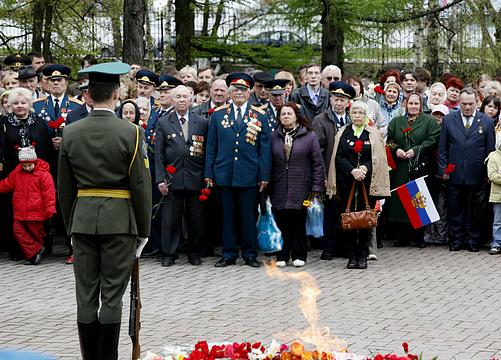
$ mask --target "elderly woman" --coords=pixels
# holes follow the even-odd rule
[[[383,93],[379,100],[380,110],[386,124],[388,124],[392,121],[394,117],[399,116],[403,114],[402,104],[403,100],[403,92],[401,86],[396,82],[390,81],[385,84],[384,88]]]
[[[148,121],[150,117],[151,108],[151,104],[148,98],[142,97],[138,97],[135,101],[135,102],[139,109],[140,117],[139,123],[138,125],[143,127],[145,130],[147,127]]]
[[[436,82],[430,86],[429,91],[428,102],[427,106],[428,112],[426,113],[432,113],[434,109],[436,106],[444,104],[447,98],[447,91],[445,85],[440,82]]]
[[[499,98],[501,98],[501,83],[497,81],[487,81],[482,92],[483,98],[485,98],[490,95],[493,95]]]
[[[307,258],[307,243],[305,226],[306,216],[306,210],[303,206],[303,201],[309,198],[312,193],[320,193],[324,191],[325,183],[325,171],[319,141],[307,122],[301,115],[297,104],[290,101],[277,110],[279,124],[277,129],[271,136],[272,160],[272,172],[269,187],[272,209],[277,225],[282,233],[283,241],[283,249],[277,253],[277,266],[284,267],[292,257],[294,267],[304,266]]]
[[[366,208],[361,186],[365,187],[369,196],[369,205],[373,209],[377,198],[388,197],[390,193],[390,185],[384,140],[379,130],[369,125],[368,112],[368,106],[362,101],[355,101],[351,107],[350,114],[352,123],[342,127],[336,135],[334,149],[328,175],[327,196],[336,196],[340,198],[342,206],[346,208],[352,186],[356,184],[356,194],[350,208],[351,211],[358,211]],[[346,232],[345,240],[349,258],[347,269],[366,269],[369,246],[370,230],[355,230]]]
[[[22,88],[16,88],[9,91],[8,102],[12,112],[6,116],[1,120],[0,126],[4,132],[3,137],[3,154],[0,152],[0,159],[2,159],[2,168],[0,171],[0,179],[6,178],[9,174],[19,163],[17,147],[26,147],[34,144],[38,157],[48,162],[51,158],[51,154],[53,150],[51,137],[44,120],[38,117],[31,111],[32,105],[32,94],[30,90]],[[11,195],[0,195],[0,202],[1,214],[0,219],[0,232],[5,240],[9,251],[10,258],[14,260],[18,259],[22,259],[22,255],[16,243],[13,239],[12,230],[12,208]]]
[[[407,113],[403,116],[394,118],[388,129],[388,143],[393,153],[396,164],[396,169],[392,171],[391,186],[395,188],[408,182],[413,179],[426,175],[431,175],[432,169],[431,153],[437,147],[440,134],[440,128],[435,119],[423,113],[423,101],[421,95],[417,93],[413,93],[408,96],[404,106]],[[389,214],[388,221],[396,225],[392,227],[395,231],[397,236],[396,246],[407,245],[410,239],[419,247],[425,247],[423,228],[414,230],[411,226],[405,211],[395,191],[389,201]]]
[[[119,108],[116,110],[116,114],[118,118],[128,121],[136,125],[139,125],[140,117],[140,110],[138,106],[135,101],[131,99],[126,99],[128,100],[123,101]]]
[[[459,98],[461,90],[464,88],[464,84],[462,80],[454,76],[450,76],[445,85],[447,92],[447,98],[444,104],[451,110],[459,110]]]

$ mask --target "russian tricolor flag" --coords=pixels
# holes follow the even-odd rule
[[[401,186],[396,189],[398,195],[414,229],[430,224],[439,220],[440,216],[437,211],[431,196],[425,182],[424,177],[422,177]]]

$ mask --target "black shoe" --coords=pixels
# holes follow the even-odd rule
[[[161,265],[165,267],[169,267],[175,264],[175,261],[173,257],[169,257],[165,256],[167,257],[163,257],[161,261]]]
[[[29,259],[27,264],[33,265],[37,265],[41,262],[43,251],[44,253],[45,248],[43,246],[36,254]]]
[[[98,359],[114,360],[118,360],[118,349],[120,330],[120,323],[113,323],[111,324],[100,324],[101,331],[100,338],[100,347],[101,357],[98,357]]]
[[[161,251],[158,249],[152,249],[152,250],[145,252],[144,251],[141,255],[141,258],[154,258],[161,255]]]
[[[329,261],[333,259],[334,257],[334,256],[331,252],[327,251],[323,251],[320,258],[321,260],[325,260]]]
[[[249,257],[251,258],[245,258],[244,260],[246,265],[257,268],[258,267],[262,266],[261,265],[259,261],[257,261],[257,259],[253,257]]]
[[[367,262],[366,258],[362,258],[357,261],[357,268],[360,269],[367,269],[368,265],[367,267]]]
[[[450,245],[449,247],[449,251],[460,251],[461,249],[462,248],[458,245]]]
[[[231,265],[235,265],[236,264],[236,260],[235,259],[231,259],[223,257],[215,264],[215,267],[226,267]]]
[[[416,245],[417,248],[424,248],[426,247],[426,243],[424,241],[422,242],[417,242]]]
[[[349,259],[349,260],[347,264],[347,268],[350,269],[356,269],[357,267],[357,261],[354,259]]]
[[[470,246],[468,248],[469,253],[470,252],[479,252],[479,247],[474,245]]]
[[[98,351],[98,339],[100,336],[100,325],[99,321],[94,321],[93,323],[87,324],[78,322],[78,332],[81,352],[83,360],[94,360],[99,358]]]
[[[188,262],[192,265],[194,266],[198,266],[202,264],[201,259],[200,257],[196,256],[192,256],[188,258]]]

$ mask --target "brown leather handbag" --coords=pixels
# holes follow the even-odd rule
[[[361,185],[366,207],[365,210],[353,212],[350,212],[350,209],[353,198],[356,185],[357,181],[354,181],[353,184],[348,201],[346,211],[341,214],[341,223],[343,231],[350,231],[364,229],[369,229],[373,228],[377,226],[378,214],[374,209],[370,209],[368,198],[366,190],[365,185],[362,180]]]

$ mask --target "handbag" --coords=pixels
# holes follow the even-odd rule
[[[370,229],[376,227],[377,225],[378,214],[374,209],[370,209],[365,184],[361,182],[364,199],[366,208],[364,209],[366,210],[351,212],[350,209],[354,194],[355,188],[357,181],[354,181],[352,186],[347,205],[346,211],[341,214],[341,223],[343,231],[349,231],[365,229]]]
[[[414,180],[429,174],[430,172],[428,159],[425,155],[421,153],[421,146],[419,146],[416,156],[414,158],[409,160],[409,179]]]

